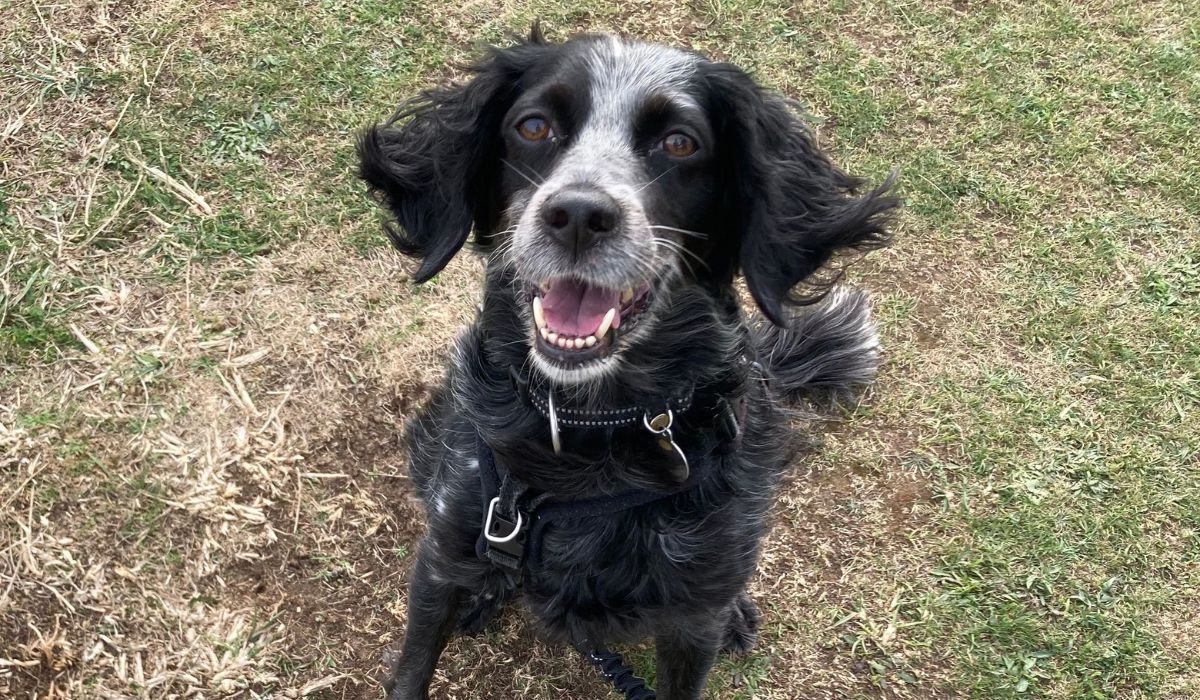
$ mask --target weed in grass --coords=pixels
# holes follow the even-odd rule
[[[206,116],[204,123],[211,133],[204,141],[203,146],[210,159],[218,165],[237,160],[252,160],[261,162],[262,157],[270,153],[269,143],[280,131],[280,126],[269,110],[264,109],[263,105],[256,103],[251,106],[247,115],[221,121],[213,115]]]
[[[1145,270],[1142,281],[1142,296],[1149,302],[1165,308],[1194,309],[1200,304],[1200,249],[1193,251],[1189,251]]]
[[[0,357],[7,362],[15,362],[29,358],[50,362],[66,351],[82,349],[82,344],[71,332],[66,321],[69,309],[60,308],[54,302],[54,293],[72,282],[57,277],[50,266],[31,263],[14,263],[11,256],[4,280],[6,292],[0,300]]]

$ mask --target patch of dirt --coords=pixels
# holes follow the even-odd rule
[[[928,521],[932,505],[930,484],[919,468],[928,460],[915,427],[882,425],[868,418],[824,426],[820,449],[800,459],[795,472],[783,488],[774,509],[774,524],[763,547],[759,570],[751,591],[764,608],[765,634],[779,635],[771,647],[775,656],[768,688],[786,689],[796,697],[825,698],[863,695],[884,698],[938,698],[952,696],[939,689],[941,671],[915,660],[906,634],[893,625],[899,610],[908,603],[906,589],[918,576],[925,562],[912,555],[911,539]],[[903,681],[901,677],[917,679],[916,685]]]
[[[40,629],[18,616],[5,613],[0,615],[0,637],[7,641],[0,647],[0,657],[8,659],[12,665],[0,670],[0,689],[6,697],[22,697],[67,698],[64,676],[78,664],[80,652],[78,638],[73,642],[72,630],[62,628],[61,608],[47,596],[29,599],[24,603],[22,612],[33,619],[53,624],[49,629]]]
[[[423,531],[423,511],[408,485],[401,436],[403,420],[425,391],[422,386],[414,385],[388,391],[364,387],[348,400],[355,411],[345,416],[332,435],[313,445],[304,460],[308,474],[337,474],[338,478],[307,484],[309,500],[341,499],[343,504],[328,528],[307,529],[281,537],[279,545],[260,560],[235,564],[226,580],[231,590],[255,601],[259,609],[276,609],[286,631],[285,644],[293,658],[314,660],[333,657],[347,677],[330,686],[331,693],[378,682],[382,651],[403,629],[397,615],[414,549]],[[363,518],[374,521],[364,530],[344,527],[336,521],[351,522]]]

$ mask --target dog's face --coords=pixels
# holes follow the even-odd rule
[[[506,256],[522,286],[522,300],[528,304],[533,361],[548,375],[566,383],[613,371],[623,348],[638,342],[652,342],[655,313],[665,290],[694,260],[687,260],[687,237],[706,238],[716,175],[714,132],[706,111],[696,98],[697,57],[661,47],[605,39],[575,44],[555,62],[530,71],[525,88],[501,121],[505,153],[503,187],[508,203],[506,221],[513,242]]]
[[[858,182],[831,165],[781,99],[760,89],[741,70],[674,49],[608,37],[586,37],[549,45],[535,32],[528,42],[490,54],[465,86],[433,91],[402,107],[390,124],[367,131],[360,143],[363,177],[388,203],[404,231],[389,231],[399,249],[422,259],[418,282],[434,275],[463,244],[473,224],[477,242],[512,272],[534,363],[544,375],[561,383],[577,383],[618,371],[625,351],[639,343],[655,343],[655,319],[670,312],[669,291],[676,284],[700,284],[716,290],[731,284],[739,268],[745,271],[753,295],[772,320],[779,321],[792,289],[844,246],[870,247],[883,242],[882,214],[895,204],[879,190],[859,199],[851,195]]]

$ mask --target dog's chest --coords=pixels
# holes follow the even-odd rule
[[[636,631],[642,624],[650,623],[665,610],[705,609],[715,601],[724,601],[741,589],[753,569],[753,538],[758,528],[749,522],[736,523],[730,516],[742,509],[729,508],[688,518],[678,516],[666,524],[645,513],[620,514],[567,525],[546,533],[541,563],[526,572],[524,589],[527,604],[551,632],[574,636],[582,627],[606,638]]]

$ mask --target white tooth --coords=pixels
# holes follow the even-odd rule
[[[574,347],[577,349],[581,349],[584,347],[585,343],[584,339],[576,337],[574,341]]]
[[[551,344],[556,344],[559,338],[557,333],[553,332],[548,332],[546,338]]]
[[[569,343],[568,339],[560,337],[557,342],[557,345],[561,348],[566,349]]]
[[[609,330],[612,323],[617,313],[617,308],[610,308],[594,334],[597,338],[601,338],[605,336]]]
[[[589,335],[585,340],[585,345],[588,347],[593,347],[598,342],[596,337],[593,335]]]
[[[538,328],[545,328],[545,321],[541,298],[535,296],[532,303],[533,317]]]
[[[622,291],[620,298],[620,303],[625,304],[632,300],[634,292],[632,288],[629,288]]]
[[[544,339],[548,339],[549,334],[549,330],[548,332],[544,327],[539,329],[541,335]]]

